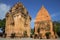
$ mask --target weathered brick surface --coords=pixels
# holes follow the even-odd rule
[[[31,19],[30,15],[29,15],[27,10],[26,9],[23,5],[23,4],[19,2],[15,4],[6,15],[6,23],[5,32],[7,35],[8,38],[9,36],[10,38],[11,34],[15,34],[16,37],[24,36],[24,33],[26,30],[28,38],[30,35],[30,23]]]
[[[48,12],[43,5],[42,7],[38,12],[36,16],[35,23],[35,27],[34,25],[35,29],[35,34],[37,34],[40,38],[47,38],[46,35],[49,31],[50,34],[48,34],[50,39],[51,38],[55,38],[54,32],[53,29],[53,24],[51,20],[51,18]],[[38,31],[39,31],[39,32],[38,33]],[[40,35],[41,36],[39,36],[39,35]]]

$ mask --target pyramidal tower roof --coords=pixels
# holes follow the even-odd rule
[[[51,18],[48,12],[43,5],[40,10],[38,12],[36,16],[35,22],[42,21],[51,20]]]

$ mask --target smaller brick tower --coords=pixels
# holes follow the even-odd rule
[[[54,31],[53,32],[53,27],[52,23],[51,18],[48,12],[43,5],[42,7],[39,11],[36,17],[35,22],[35,27],[34,25],[35,29],[35,34],[38,35],[39,35],[39,37],[43,39],[44,38],[55,38]],[[47,35],[48,35],[48,36],[47,37]]]

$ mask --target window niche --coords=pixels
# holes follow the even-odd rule
[[[14,22],[11,22],[10,25],[14,26]]]

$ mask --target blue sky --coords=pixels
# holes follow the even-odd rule
[[[32,18],[31,25],[32,28],[34,28],[34,20],[36,16],[36,15],[40,9],[43,4],[44,6],[48,11],[51,16],[52,20],[52,21],[56,21],[60,20],[60,0],[0,0],[0,19],[3,19],[5,16],[6,12],[8,12],[11,7],[18,2],[23,2],[21,3],[25,6],[29,13]]]

